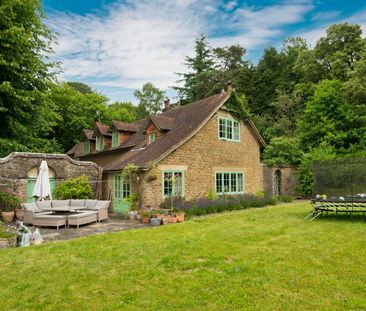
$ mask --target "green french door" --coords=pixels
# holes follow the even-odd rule
[[[131,192],[131,180],[128,178],[124,178],[120,175],[114,175],[113,180],[113,197],[114,199],[113,204],[113,208],[114,212],[121,213],[127,213],[130,207],[130,203],[128,199],[130,198]]]

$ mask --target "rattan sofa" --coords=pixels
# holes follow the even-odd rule
[[[59,228],[61,226],[68,226],[68,218],[71,217],[71,225],[75,225],[77,226],[95,221],[100,222],[103,220],[108,219],[108,209],[111,201],[93,200],[74,200],[50,200],[27,203],[23,203],[22,207],[24,211],[24,224],[30,224],[34,226],[47,226]],[[65,215],[55,214],[62,209],[69,210],[75,212],[75,214],[63,214]],[[90,212],[94,215],[93,217]],[[79,215],[76,217],[72,216]]]

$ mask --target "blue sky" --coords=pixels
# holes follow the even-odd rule
[[[325,28],[334,23],[347,22],[360,24],[366,34],[366,2],[361,0],[322,0],[252,0],[248,1],[232,0],[228,1],[218,0],[78,0],[43,0],[43,6],[48,17],[47,24],[58,33],[58,43],[54,47],[55,53],[54,58],[62,62],[62,71],[60,80],[85,82],[114,101],[136,101],[132,94],[134,89],[141,88],[144,82],[150,82],[166,91],[167,95],[174,99],[175,93],[170,87],[175,84],[177,78],[174,73],[187,70],[183,65],[184,55],[193,55],[194,40],[200,33],[204,33],[213,47],[239,44],[247,49],[246,58],[256,64],[264,48],[274,46],[280,49],[282,41],[292,35],[305,37],[311,46],[325,33]]]

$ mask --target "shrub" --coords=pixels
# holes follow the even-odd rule
[[[287,202],[288,203],[293,201],[293,197],[289,195],[280,195],[277,197],[279,201],[283,202]]]
[[[83,175],[78,177],[69,179],[57,186],[55,190],[57,200],[58,199],[87,199],[92,198],[93,192],[87,176]]]
[[[270,196],[269,196],[265,198],[265,205],[276,205],[277,202],[276,197]]]
[[[0,210],[5,212],[9,212],[13,211],[17,208],[20,208],[21,200],[14,194],[12,194],[8,192],[0,192]]]

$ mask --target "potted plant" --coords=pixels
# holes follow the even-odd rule
[[[16,246],[17,236],[16,232],[14,229],[10,228],[5,228],[1,222],[0,223],[0,249],[3,248],[10,247],[14,247]]]
[[[1,215],[5,223],[11,223],[14,219],[15,213],[15,209],[19,207],[20,207],[20,199],[14,195],[7,192],[1,192],[0,195],[0,205]]]
[[[176,213],[175,211],[175,216],[177,220],[177,222],[184,222],[185,218],[185,213],[182,211],[177,211]]]
[[[141,214],[141,220],[143,224],[149,224],[150,220],[150,212],[146,211],[142,211]]]
[[[151,225],[155,226],[159,226],[161,223],[162,219],[157,217],[153,218],[151,218],[150,221]]]

